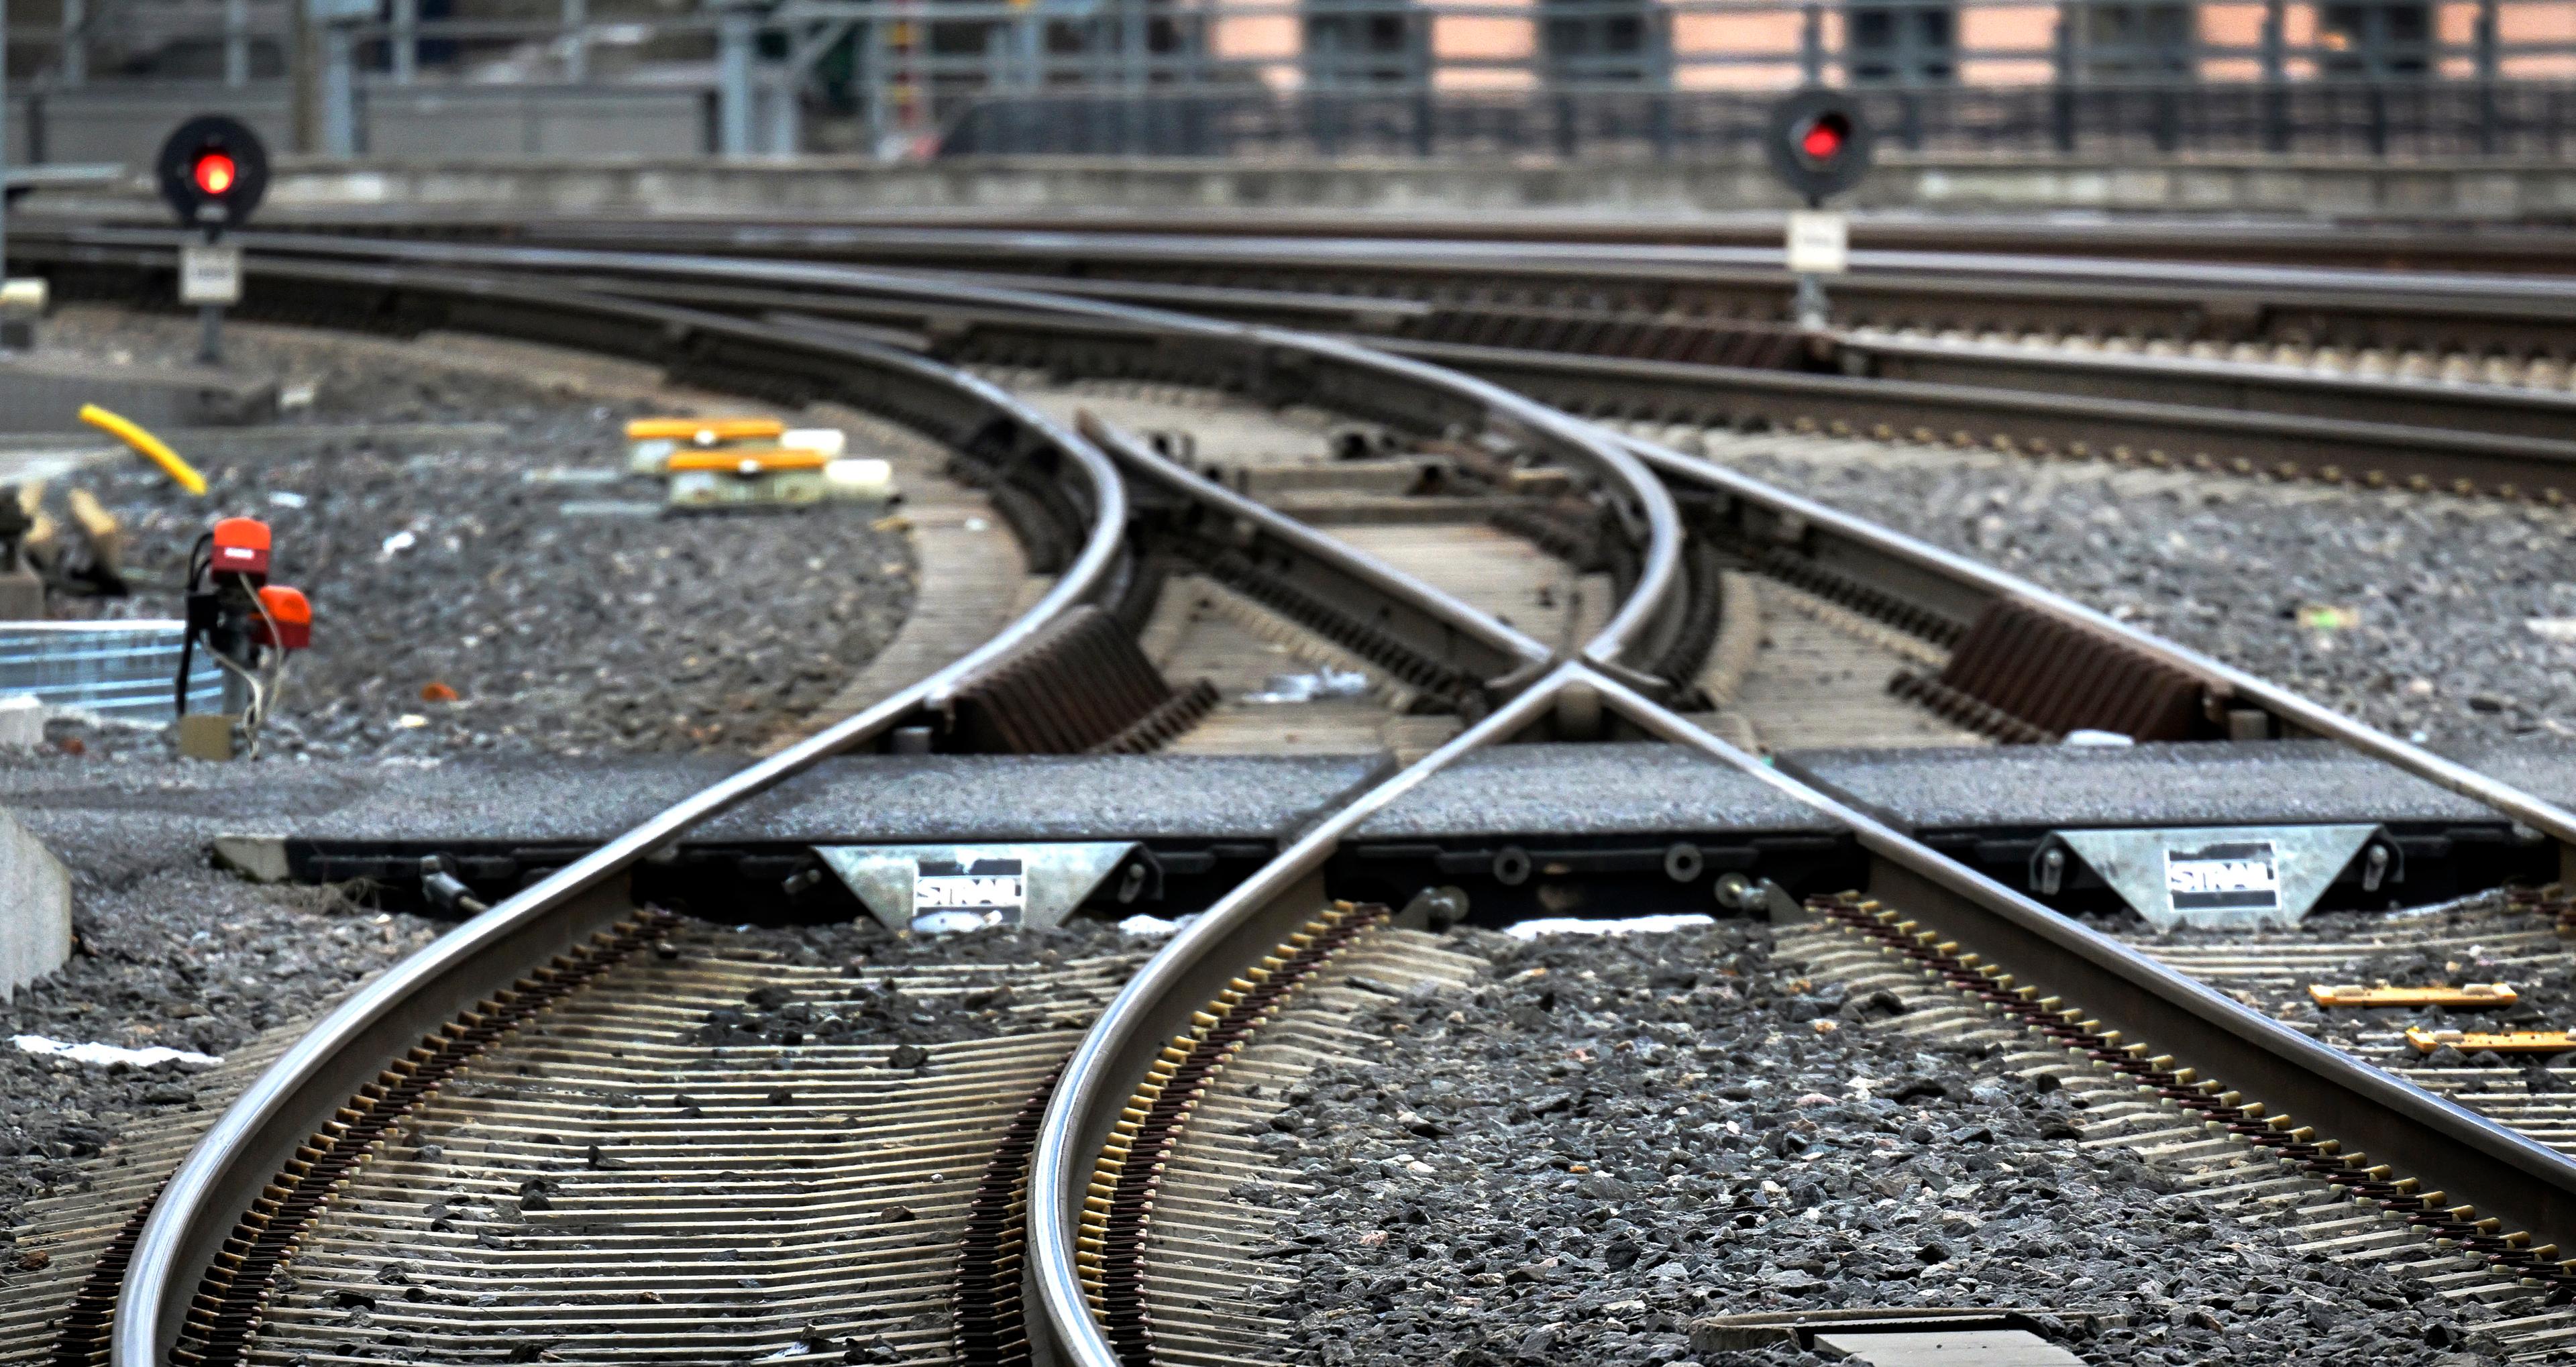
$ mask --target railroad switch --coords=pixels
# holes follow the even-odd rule
[[[2311,984],[2309,994],[2320,1008],[2407,1008],[2440,1007],[2456,1009],[2481,1009],[2513,1006],[2519,999],[2513,987],[2502,983],[2407,987]]]
[[[299,590],[268,582],[274,552],[270,527],[254,518],[222,519],[199,540],[191,555],[187,584],[185,629],[177,677],[175,708],[182,752],[195,758],[230,759],[238,753],[256,754],[257,736],[282,687],[288,656],[311,645],[311,604]],[[204,648],[225,672],[224,702],[220,713],[189,714],[186,688],[195,649]]]
[[[2576,1050],[2576,1037],[2564,1030],[2546,1031],[2470,1032],[2451,1030],[2430,1031],[2410,1026],[2405,1032],[2405,1040],[2421,1053],[2429,1054],[2447,1045],[2464,1054],[2480,1052],[2554,1054]]]

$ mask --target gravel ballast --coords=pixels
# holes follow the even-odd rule
[[[803,512],[657,517],[655,484],[537,478],[550,471],[622,469],[624,420],[710,400],[531,348],[470,357],[454,338],[407,345],[285,329],[233,326],[226,347],[237,369],[278,379],[290,402],[279,424],[180,441],[212,484],[206,499],[189,497],[139,459],[119,458],[59,482],[91,490],[122,520],[133,598],[74,601],[63,616],[175,617],[190,543],[218,516],[258,515],[276,530],[275,580],[304,588],[316,605],[315,647],[297,658],[257,762],[238,769],[243,785],[281,780],[276,760],[339,758],[399,762],[463,752],[576,754],[642,750],[746,750],[829,698],[893,635],[911,601],[909,546],[878,509],[844,504]],[[73,871],[77,949],[68,966],[0,1007],[0,1228],[123,1127],[203,1123],[220,1099],[199,1097],[200,1063],[98,1064],[22,1051],[12,1036],[228,1056],[269,1029],[298,1023],[439,933],[437,922],[368,905],[361,889],[263,887],[212,870],[193,822],[114,819],[54,825],[46,838]],[[79,308],[47,322],[47,345],[117,364],[182,362],[195,341],[193,321]],[[0,776],[170,756],[159,731],[54,722],[48,748],[0,763]]]
[[[262,742],[270,754],[333,757],[500,751],[747,750],[829,698],[893,636],[911,602],[911,556],[902,531],[869,505],[659,516],[657,481],[609,479],[624,466],[624,421],[673,407],[631,394],[586,394],[578,370],[516,377],[435,368],[435,350],[337,342],[329,334],[241,328],[228,343],[236,368],[280,377],[289,395],[311,394],[257,442],[231,437],[203,462],[210,494],[192,499],[140,460],[119,460],[80,477],[125,523],[134,598],[74,604],[76,614],[175,616],[191,543],[218,516],[246,513],[271,523],[277,547],[273,579],[303,588],[315,606],[314,648],[299,656]],[[83,311],[55,331],[57,345],[151,359],[185,333],[178,321]]]
[[[1279,1267],[1295,1277],[1272,1309],[1295,1324],[1296,1360],[1325,1363],[1815,1362],[1789,1348],[1741,1350],[1694,1342],[1694,1319],[1804,1308],[1990,1304],[2066,1314],[2058,1337],[2095,1364],[2331,1362],[2473,1367],[2496,1361],[2476,1326],[2498,1311],[2444,1301],[2430,1283],[2284,1249],[2281,1237],[2207,1212],[2134,1158],[2076,1146],[2069,1094],[2007,1077],[1981,1057],[1925,1050],[1867,1025],[1902,1004],[1887,994],[1853,1001],[1773,957],[1767,927],[1727,923],[1665,935],[1466,941],[1495,960],[1472,997],[1397,1002],[1353,1024],[1398,1042],[1370,1063],[1327,1065],[1288,1092],[1269,1154],[1316,1190],[1275,1224]]]
[[[75,953],[64,968],[0,1005],[0,1231],[16,1223],[17,1207],[75,1177],[78,1166],[119,1130],[157,1125],[204,1125],[223,1099],[201,1096],[196,1077],[207,1065],[175,1060],[146,1067],[89,1063],[26,1051],[13,1042],[19,1035],[140,1050],[159,1046],[220,1059],[265,1031],[309,1017],[377,971],[429,942],[442,927],[424,918],[366,907],[339,888],[263,887],[206,868],[196,849],[178,849],[150,865],[134,860],[106,876],[75,865]]]
[[[2576,732],[2576,512],[2534,504],[2297,484],[2083,463],[2045,463],[1906,446],[1775,438],[1727,442],[1719,458],[1748,473],[2024,577],[2419,743]]]

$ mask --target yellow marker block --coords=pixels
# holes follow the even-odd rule
[[[155,463],[178,484],[193,496],[204,496],[207,487],[204,477],[161,440],[128,419],[94,405],[84,405],[77,415],[81,420],[109,432]]]
[[[665,469],[671,473],[706,470],[739,474],[747,477],[765,473],[820,470],[830,463],[830,457],[820,452],[785,448],[753,449],[734,449],[676,452],[668,459]]]
[[[2406,1041],[2420,1052],[2428,1054],[2446,1045],[2466,1054],[2484,1050],[2502,1053],[2555,1053],[2576,1051],[2576,1039],[2566,1031],[2465,1032],[2457,1031],[2428,1031],[2411,1026],[2405,1033]]]
[[[2454,986],[2392,987],[2371,988],[2354,985],[2312,984],[2308,992],[2319,1007],[2376,1008],[2393,1007],[2412,1008],[2435,1006],[2450,1008],[2483,1008],[2509,1006],[2519,1001],[2516,991],[2505,983],[2480,984],[2471,983]]]
[[[625,435],[629,441],[664,440],[706,446],[745,440],[775,440],[787,431],[785,422],[772,418],[679,418],[638,418],[626,424]]]

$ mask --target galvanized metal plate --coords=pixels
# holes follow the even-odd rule
[[[2021,1329],[1970,1329],[1899,1332],[1837,1331],[1817,1333],[1813,1347],[1818,1356],[1869,1364],[1873,1367],[2079,1367],[2085,1360]]]
[[[815,847],[820,856],[883,924],[895,930],[947,933],[1007,924],[1049,928],[1059,925],[1139,849],[1134,841],[956,844]]]
[[[2058,831],[2050,843],[2062,842],[2160,933],[2178,928],[2245,929],[2294,926],[2380,829],[2372,824]]]

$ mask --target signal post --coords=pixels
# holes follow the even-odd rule
[[[1829,325],[1829,307],[1821,278],[1848,270],[1848,216],[1824,209],[1826,198],[1856,186],[1868,171],[1874,142],[1856,101],[1839,92],[1814,88],[1793,95],[1774,105],[1768,123],[1764,149],[1775,172],[1808,206],[1790,213],[1786,233],[1786,267],[1798,277],[1793,310],[1800,326],[1820,333]]]
[[[178,276],[179,301],[199,305],[201,321],[200,363],[222,364],[221,323],[224,307],[239,302],[243,284],[240,246],[222,241],[225,230],[244,225],[264,195],[270,174],[264,145],[248,126],[228,116],[206,114],[183,123],[163,144],[155,164],[160,191],[183,227],[199,230],[202,240],[181,247]]]

